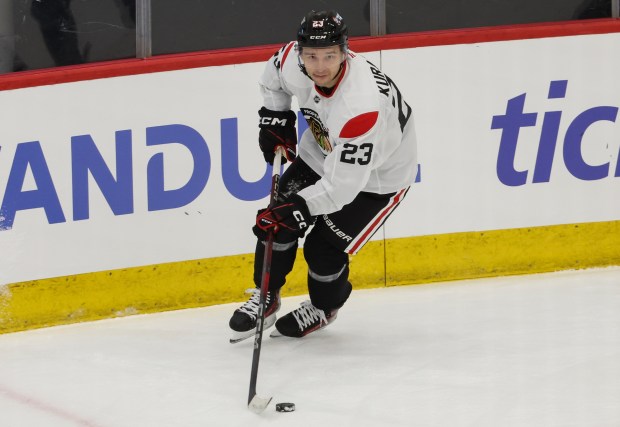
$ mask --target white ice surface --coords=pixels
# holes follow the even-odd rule
[[[237,304],[139,316],[0,335],[0,427],[56,427],[79,426],[106,427],[280,426],[553,427],[620,427],[620,267],[359,291],[355,291],[332,326],[300,340],[264,337],[258,380],[258,395],[275,397],[265,412],[258,416],[246,408],[252,352],[252,339],[236,345],[229,344],[228,318]],[[274,408],[276,402],[295,402],[296,412],[279,414]],[[295,307],[304,297],[284,298],[282,314]]]

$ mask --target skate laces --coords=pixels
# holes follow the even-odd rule
[[[312,305],[311,301],[308,300],[301,303],[301,307],[293,311],[292,313],[298,324],[300,328],[300,330],[304,330],[304,328],[313,324],[314,322],[319,321],[319,324],[327,324],[327,319],[325,314],[323,310],[318,309]]]
[[[256,319],[258,315],[258,308],[260,300],[260,289],[252,288],[245,291],[246,294],[252,294],[249,300],[240,307],[238,311],[249,315],[252,319]],[[271,298],[271,295],[268,291],[266,299],[266,306],[269,306]]]

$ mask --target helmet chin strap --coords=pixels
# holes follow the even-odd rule
[[[345,58],[340,64],[339,70],[338,71],[335,76],[333,80],[336,80],[340,75],[343,70],[345,61],[346,61],[346,55]]]
[[[336,81],[340,76],[343,71],[345,61],[343,60],[340,64],[340,66],[338,72],[337,72],[332,80],[332,82]],[[323,88],[329,90],[326,92],[331,92],[331,89],[333,88]]]
[[[312,80],[308,73],[307,72],[305,65],[302,61],[300,56],[298,53],[297,57],[298,61],[298,65],[303,74],[305,75]]]

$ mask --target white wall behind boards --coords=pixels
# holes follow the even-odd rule
[[[382,52],[383,67],[397,83],[413,108],[418,132],[422,182],[413,186],[406,203],[394,213],[386,227],[386,236],[390,237],[614,220],[620,219],[620,118],[617,111],[620,106],[620,58],[612,53],[620,41],[620,34],[523,40]],[[536,124],[520,128],[516,138],[505,137],[503,152],[509,153],[509,141],[515,141],[513,155],[506,156],[498,173],[498,161],[503,132],[502,128],[491,129],[495,117],[506,115],[508,101],[524,95],[523,116],[511,113],[510,123],[530,120]],[[518,177],[515,182],[505,184],[511,177]],[[564,148],[570,165],[570,170],[565,161]],[[555,132],[553,123],[559,123]]]

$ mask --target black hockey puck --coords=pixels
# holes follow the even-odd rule
[[[291,412],[295,411],[295,404],[293,403],[278,403],[275,405],[276,411],[281,412]]]

